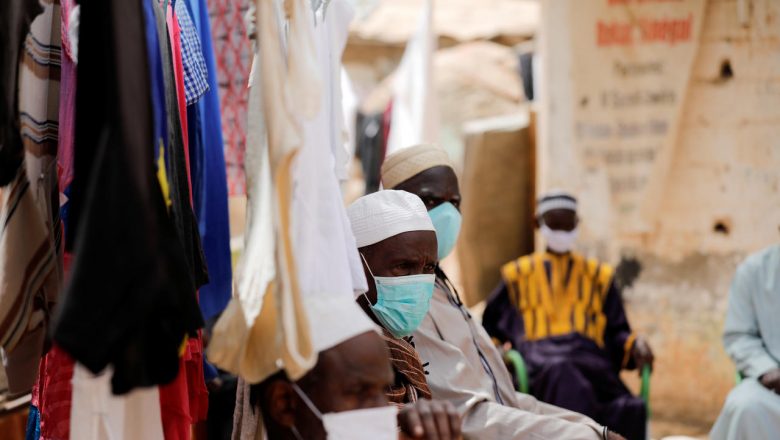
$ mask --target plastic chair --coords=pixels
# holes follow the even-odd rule
[[[517,391],[524,393],[528,393],[529,387],[529,379],[526,364],[521,354],[513,348],[504,352],[504,361],[511,367],[510,369],[517,381],[518,387]],[[641,375],[641,385],[639,395],[645,403],[649,420],[651,412],[649,399],[650,395],[651,370],[649,366],[645,365],[642,370]]]

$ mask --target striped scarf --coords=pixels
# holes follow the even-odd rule
[[[11,392],[28,391],[34,380],[42,348],[45,320],[46,290],[56,288],[56,257],[48,231],[34,200],[24,167],[20,167],[16,177],[11,184],[3,188],[0,215],[0,292],[0,345],[6,350],[8,358],[7,371]]]
[[[397,405],[414,402],[420,398],[431,399],[431,392],[428,386],[422,362],[410,340],[394,337],[384,329],[382,336],[390,352],[390,358],[396,378],[394,383],[386,392],[389,401]]]
[[[50,311],[55,303],[61,280],[61,270],[59,254],[61,236],[56,160],[58,132],[60,61],[61,54],[60,31],[60,8],[57,0],[46,0],[41,3],[43,11],[31,24],[18,59],[18,96],[19,138],[25,152],[23,162],[11,183],[4,187],[0,207],[0,344],[7,353],[6,371],[11,392],[22,392],[31,389],[37,372]]]

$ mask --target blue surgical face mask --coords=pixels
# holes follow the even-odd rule
[[[429,309],[435,281],[435,274],[426,274],[392,277],[380,277],[374,276],[364,257],[362,257],[375,283],[377,295],[377,304],[371,304],[370,300],[366,297],[373,313],[385,329],[398,338],[409,336],[418,328]]]
[[[461,214],[453,204],[449,202],[444,202],[428,212],[436,232],[438,244],[438,258],[440,261],[450,254],[456,243],[459,233],[462,221]]]

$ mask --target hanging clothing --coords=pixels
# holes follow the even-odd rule
[[[153,99],[158,141],[166,146],[162,159],[171,203],[171,217],[177,224],[179,239],[189,260],[192,285],[192,298],[196,297],[195,289],[199,286],[205,273],[205,263],[191,203],[191,191],[187,161],[189,156],[183,129],[182,106],[184,102],[184,77],[181,71],[182,64],[178,20],[169,5],[167,21],[161,7],[153,1],[144,4],[147,21],[147,38],[149,45],[158,49],[150,51],[150,66],[156,69],[152,73],[152,88],[156,91]],[[161,385],[159,392],[163,423],[166,440],[188,439],[192,424],[204,419],[207,413],[208,399],[203,376],[202,344],[199,332],[192,333],[182,348],[179,369],[175,381]],[[194,316],[200,316],[199,309],[189,312]],[[197,303],[192,301],[191,306],[197,307]]]
[[[394,77],[391,115],[392,121],[387,142],[387,155],[407,147],[424,143],[438,143],[439,117],[433,61],[439,40],[433,28],[433,0],[426,0],[414,35],[410,38]]]
[[[57,158],[58,184],[60,196],[60,217],[65,230],[67,227],[68,197],[70,185],[73,178],[74,143],[75,125],[76,89],[76,60],[74,54],[78,49],[71,47],[72,43],[69,38],[70,28],[69,19],[76,5],[74,0],[61,0],[61,36],[62,46],[59,107],[59,124]]]
[[[490,298],[483,317],[483,324],[489,334],[501,342],[509,341],[522,355],[528,367],[531,393],[542,401],[587,415],[631,440],[645,438],[646,409],[643,401],[630,393],[618,376],[622,369],[635,368],[631,354],[635,336],[631,331],[624,310],[620,291],[614,282],[612,267],[576,253],[559,255],[547,252],[522,257],[503,266],[501,270],[503,281]]]
[[[201,287],[199,294],[200,306],[205,319],[210,320],[225,309],[232,293],[232,263],[230,245],[230,230],[226,174],[221,126],[221,118],[217,80],[217,72],[212,44],[208,10],[205,0],[188,0],[194,24],[199,32],[203,58],[205,62],[208,87],[201,98],[194,104],[188,106],[188,122],[190,145],[190,158],[193,194],[193,207],[199,222],[199,230],[209,272],[209,282]]]
[[[190,160],[193,196],[193,208],[199,221],[199,230],[209,271],[209,282],[201,287],[199,294],[199,305],[206,321],[213,323],[226,306],[232,294],[232,260],[231,256],[226,174],[221,127],[217,75],[211,38],[210,20],[205,0],[188,0],[187,4],[200,46],[207,88],[195,103],[188,105],[187,112],[190,147]],[[236,398],[236,378],[224,372],[220,372],[204,358],[203,368],[206,381],[212,380],[205,373],[210,371],[222,379],[222,387],[208,393],[207,431],[209,438],[226,438],[220,430],[225,430],[229,433],[232,426],[232,416]],[[185,57],[185,74],[187,70],[189,56]],[[182,28],[186,30],[187,26],[182,23]],[[185,42],[193,38],[186,37]]]
[[[777,311],[780,307],[780,246],[775,245],[750,256],[738,267],[731,286],[723,338],[726,351],[734,361],[738,370],[745,378],[728,396],[721,413],[712,429],[710,436],[713,440],[731,440],[744,439],[767,440],[775,438],[780,430],[780,396],[763,386],[758,379],[767,372],[780,367],[780,324],[777,319]]]
[[[74,0],[61,0],[60,36],[62,44],[60,74],[59,115],[59,125],[57,155],[57,169],[59,177],[59,211],[63,232],[69,227],[68,216],[70,186],[73,176],[74,142],[76,95],[76,48],[70,36],[72,30],[70,21],[76,4]],[[74,361],[55,343],[40,360],[38,376],[32,394],[32,406],[38,410],[38,434],[34,439],[49,440],[63,440],[69,438],[70,417]],[[68,278],[72,255],[68,252],[63,253],[63,280]]]
[[[225,370],[243,376],[249,383],[256,383],[279,370],[280,359],[289,378],[296,380],[315,364],[317,355],[312,346],[308,320],[302,305],[298,266],[293,244],[294,212],[291,206],[293,198],[293,161],[302,144],[300,118],[313,116],[318,110],[320,92],[313,60],[314,56],[310,25],[311,13],[306,1],[296,0],[290,3],[288,38],[283,46],[283,35],[275,0],[257,0],[261,52],[256,59],[262,82],[252,89],[262,108],[262,117],[256,109],[250,112],[250,118],[263,118],[256,123],[258,137],[249,149],[256,160],[257,175],[252,184],[258,190],[248,195],[250,201],[245,248],[236,278],[236,294],[215,326],[208,358]]]
[[[184,82],[178,24],[169,5],[167,19],[161,22],[159,15],[159,8],[154,8],[158,13],[158,32],[163,63],[164,82],[166,94],[165,98],[168,132],[168,142],[166,146],[166,171],[171,189],[171,215],[174,221],[178,235],[184,249],[191,275],[191,288],[194,296],[197,289],[208,281],[208,275],[196,219],[192,209],[192,195],[190,189],[189,151],[186,124],[186,106],[184,92]],[[193,309],[191,315],[200,314]],[[202,326],[201,320],[196,327]],[[197,307],[196,303],[192,301],[192,305]]]
[[[55,254],[52,241],[35,203],[24,167],[20,167],[15,180],[2,191],[0,218],[2,226],[0,230],[0,284],[3,288],[0,292],[0,344],[5,352],[7,359],[5,367],[9,388],[12,393],[22,393],[30,390],[34,382],[46,332],[46,311],[42,307],[46,302],[46,291],[57,287]]]
[[[186,334],[195,331],[202,323],[197,307],[184,253],[166,209],[154,169],[152,108],[142,3],[120,0],[81,1],[78,79],[76,102],[77,114],[75,137],[74,177],[71,188],[70,226],[66,244],[74,253],[74,263],[54,331],[54,340],[80,363],[96,374],[112,364],[112,393],[123,394],[136,387],[170,382],[176,377],[179,366],[179,350]]]
[[[10,32],[8,44],[21,44],[21,51],[11,47],[5,48],[19,57],[3,61],[17,73],[8,77],[12,88],[7,116],[3,121],[2,152],[6,164],[17,163],[14,179],[4,188],[0,210],[0,284],[4,287],[0,292],[0,346],[5,352],[9,391],[13,393],[28,392],[34,384],[52,309],[60,288],[62,270],[58,253],[61,236],[59,219],[56,162],[60,59],[60,11],[58,5],[48,3],[30,24],[32,9],[25,11],[26,6],[11,1],[10,10],[3,12]],[[17,30],[26,31],[26,22],[30,26],[22,44],[13,33]],[[22,154],[22,162],[15,161],[16,154]]]
[[[32,405],[38,409],[40,414],[40,440],[66,440],[70,438],[70,422],[72,402],[72,381],[75,364],[70,356],[55,344],[41,360],[37,382],[32,394]]]
[[[21,165],[24,156],[19,125],[18,96],[18,69],[25,39],[33,19],[42,12],[41,6],[37,0],[9,0],[0,3],[0,61],[0,85],[2,92],[0,96],[0,186],[6,186],[16,178],[18,169]]]
[[[251,112],[245,86],[248,82],[254,53],[245,32],[242,14],[246,4],[255,0],[224,0],[219,2],[209,1],[212,25],[214,53],[219,81],[219,91],[221,114],[221,131],[224,137],[224,154],[230,196],[247,194],[248,185],[245,178],[245,170],[250,170],[249,165],[244,163],[246,150],[252,148],[246,143],[249,130],[248,116]]]
[[[174,10],[177,20],[177,24],[180,30],[181,52],[183,67],[186,103],[188,106],[194,104],[209,88],[207,68],[198,31],[193,22],[186,4],[184,0],[175,2]]]
[[[178,39],[178,26],[172,29],[170,25],[177,26],[172,14],[166,19],[161,6],[153,6],[158,36],[159,51],[161,58],[162,75],[155,74],[155,78],[162,79],[162,84],[158,84],[153,87],[164,92],[162,100],[165,107],[158,110],[165,116],[160,118],[160,124],[167,128],[167,136],[164,140],[165,150],[164,161],[170,190],[171,208],[171,217],[188,263],[190,278],[188,285],[194,300],[196,290],[209,280],[196,220],[192,208],[192,201],[189,181],[188,152],[185,136],[186,132],[182,124],[186,119],[186,111],[183,111],[184,96],[183,89],[183,75],[177,73],[181,66],[180,47],[177,43]],[[200,315],[199,310],[191,309],[185,315],[192,316]],[[198,322],[191,325],[194,329],[202,326],[202,319],[198,316]],[[197,303],[193,301],[189,303],[192,307],[197,307]]]
[[[92,374],[82,366],[77,364],[73,376],[73,399],[74,403],[71,415],[71,438],[81,440],[105,440],[122,439],[169,440],[168,436],[164,437],[160,413],[160,405],[157,387],[136,389],[122,396],[112,396],[110,381],[110,369],[96,376]]]
[[[312,118],[303,119],[303,143],[294,160],[292,175],[293,182],[292,205],[292,234],[297,266],[306,269],[299,272],[300,288],[303,295],[345,295],[349,298],[362,293],[368,289],[362,264],[344,205],[337,175],[337,165],[335,152],[343,148],[344,119],[332,113],[341,114],[341,57],[347,41],[349,24],[353,16],[353,10],[347,0],[333,0],[327,6],[327,14],[323,14],[323,8],[316,12],[316,27],[312,28],[315,56],[313,67],[315,77],[323,80],[318,102],[314,103],[318,109]],[[309,25],[313,26],[311,13],[306,15]]]

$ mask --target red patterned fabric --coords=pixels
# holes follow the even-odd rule
[[[72,388],[71,383],[73,375],[74,363],[68,354],[55,345],[49,351],[40,361],[39,374],[32,393],[32,404],[40,410],[40,416],[41,440],[69,440],[70,417]]]
[[[216,59],[225,153],[225,157],[229,195],[243,195],[246,191],[244,168],[244,156],[247,120],[247,87],[252,58],[251,45],[246,35],[244,17],[250,0],[208,0],[214,51]]]

